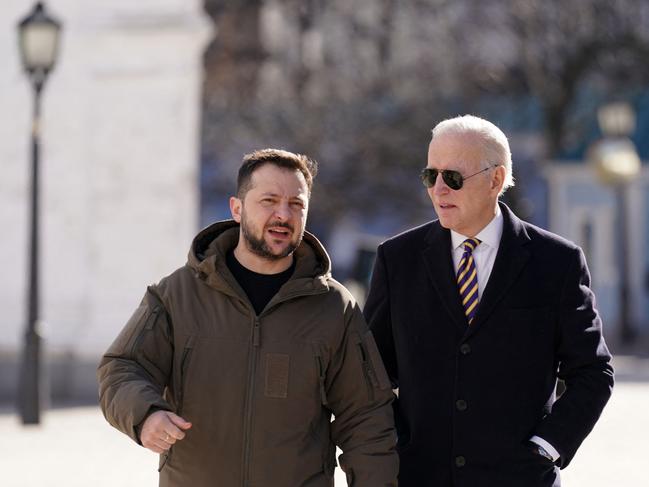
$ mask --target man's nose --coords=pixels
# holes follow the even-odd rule
[[[444,194],[448,193],[449,189],[449,188],[444,181],[441,173],[438,173],[435,181],[434,184],[431,189],[434,194]]]
[[[275,209],[275,216],[279,219],[283,221],[288,220],[290,217],[290,207],[288,203],[289,202],[283,201],[279,203],[278,204]]]

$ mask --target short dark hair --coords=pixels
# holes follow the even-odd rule
[[[305,178],[310,196],[313,183],[313,180],[317,173],[317,162],[307,156],[290,152],[285,150],[266,148],[268,149],[258,150],[245,155],[238,173],[237,184],[237,197],[243,199],[251,186],[251,179],[254,171],[266,164],[272,164],[284,169],[295,170],[299,170]]]

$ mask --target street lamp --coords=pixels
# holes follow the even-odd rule
[[[34,95],[33,116],[31,135],[32,154],[30,243],[28,293],[28,315],[20,376],[19,409],[24,424],[38,424],[40,420],[40,345],[41,339],[38,328],[39,312],[38,232],[39,180],[39,138],[41,93],[48,75],[54,66],[57,54],[60,29],[60,23],[48,16],[42,2],[38,2],[30,14],[18,23],[19,46],[22,64],[32,83]]]
[[[619,225],[619,247],[618,252],[620,280],[619,287],[619,321],[620,339],[623,344],[630,344],[635,337],[636,332],[631,322],[629,311],[629,270],[628,247],[628,217],[625,206],[625,199],[627,183],[637,176],[641,168],[641,162],[634,144],[628,137],[635,129],[635,115],[631,106],[627,103],[617,102],[602,106],[598,111],[598,121],[604,137],[592,145],[589,150],[588,157],[598,177],[603,184],[610,186],[614,189],[616,197],[617,215],[617,221]]]

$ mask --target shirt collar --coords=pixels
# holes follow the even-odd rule
[[[475,237],[481,241],[481,245],[485,244],[490,247],[497,248],[501,239],[503,228],[503,216],[498,204],[496,207],[496,214],[489,224],[484,227]],[[452,247],[454,250],[462,246],[463,242],[469,237],[463,235],[451,229]]]

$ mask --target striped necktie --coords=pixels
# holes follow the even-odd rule
[[[476,313],[478,302],[478,286],[477,271],[472,253],[475,248],[482,242],[476,238],[470,238],[463,241],[464,252],[460,262],[457,274],[457,279],[460,295],[467,319],[470,325]]]

